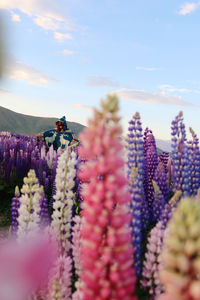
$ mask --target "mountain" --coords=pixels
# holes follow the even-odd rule
[[[31,136],[46,130],[53,128],[55,128],[55,123],[57,120],[57,118],[39,117],[31,116],[23,114],[17,113],[13,111],[0,106],[0,131],[6,131],[21,134],[27,135],[31,135]],[[71,122],[67,121],[68,126],[77,137],[78,137],[79,133],[86,127],[76,122]],[[59,118],[63,116],[58,116]]]
[[[162,150],[167,152],[171,152],[171,142],[170,140],[166,140],[156,139],[156,143],[157,147],[162,149]]]

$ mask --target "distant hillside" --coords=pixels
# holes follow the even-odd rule
[[[55,123],[57,120],[57,118],[35,117],[18,113],[0,106],[0,131],[7,131],[20,134],[29,135],[34,135],[38,133],[55,127]],[[85,126],[75,122],[71,122],[67,121],[68,126],[73,132],[77,137],[82,130],[83,130]],[[58,116],[59,118],[63,116]]]
[[[162,149],[162,150],[167,152],[171,152],[171,142],[170,140],[166,140],[156,139],[156,143],[157,147]]]

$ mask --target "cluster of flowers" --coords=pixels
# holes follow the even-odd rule
[[[54,189],[53,214],[49,215],[47,200],[37,174],[34,170],[29,171],[21,191],[17,188],[12,203],[12,235],[19,244],[33,238],[40,231],[48,233],[49,239],[56,241],[56,255],[52,264],[48,271],[47,281],[34,286],[30,299],[43,300],[132,300],[141,299],[162,300],[200,300],[200,260],[199,256],[200,248],[200,155],[198,138],[191,128],[191,140],[187,141],[182,112],[178,115],[172,123],[172,154],[164,153],[158,155],[154,136],[150,128],[143,131],[139,113],[135,114],[129,124],[127,143],[127,169],[123,160],[123,148],[120,137],[122,133],[118,113],[118,99],[114,96],[109,96],[107,100],[102,102],[100,110],[94,110],[94,116],[89,122],[88,127],[79,136],[81,144],[77,152],[67,149],[58,156]],[[45,153],[40,149],[40,158],[47,161]],[[49,159],[49,167],[53,165]]]
[[[4,182],[8,184],[12,183],[13,179],[19,182],[25,177],[30,169],[34,169],[39,180],[40,184],[44,186],[44,190],[46,195],[51,194],[53,184],[55,180],[57,161],[60,154],[60,151],[57,152],[53,150],[53,145],[50,149],[46,155],[45,145],[41,142],[38,148],[36,139],[33,137],[26,136],[12,133],[8,134],[7,132],[0,132],[0,177],[1,183]]]

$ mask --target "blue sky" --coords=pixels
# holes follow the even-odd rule
[[[183,110],[186,127],[190,126],[198,133],[199,126],[200,104],[199,100],[200,94],[200,40],[199,36],[200,22],[200,1],[164,0],[100,0],[0,0],[0,7],[3,26],[5,61],[3,78],[0,83],[0,105],[21,113],[38,116],[47,116],[60,117],[65,114],[68,120],[87,124],[87,120],[92,114],[91,107],[98,106],[100,99],[105,98],[108,93],[115,93],[119,96],[122,120],[122,125],[126,131],[128,121],[139,110],[142,119],[143,127],[147,126],[152,129],[157,138],[166,140],[170,139],[170,123],[180,110]]]

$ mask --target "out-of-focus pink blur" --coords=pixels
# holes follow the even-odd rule
[[[39,236],[31,241],[18,244],[16,241],[12,240],[9,241],[0,246],[0,300],[27,300],[28,296],[32,293],[36,292],[40,288],[45,287],[48,281],[48,274],[50,269],[55,261],[57,257],[57,250],[56,243],[51,240],[46,236],[42,235],[44,236]]]

